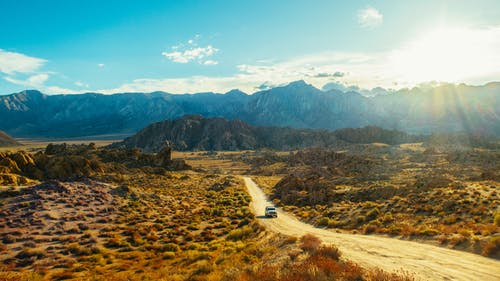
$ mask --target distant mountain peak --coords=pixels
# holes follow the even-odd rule
[[[19,94],[23,94],[29,96],[44,96],[44,94],[37,90],[24,90],[24,91],[17,93]]]
[[[302,93],[321,92],[321,91],[312,85],[307,83],[303,80],[299,80],[292,82],[284,86],[273,88],[269,90],[266,91],[268,92],[272,92],[274,91],[279,92],[283,92],[284,89],[286,92],[297,93]]]
[[[227,94],[225,95],[241,96],[246,96],[248,95],[244,92],[238,89],[233,89],[231,90],[224,94]]]
[[[314,87],[310,84],[307,84],[304,80],[296,80],[298,81],[294,81],[285,86],[286,87],[308,87],[306,86]]]

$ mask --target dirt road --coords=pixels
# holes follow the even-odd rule
[[[362,235],[337,233],[328,230],[317,228],[302,222],[278,209],[278,218],[268,219],[264,217],[264,210],[266,205],[272,205],[259,187],[249,177],[244,177],[245,184],[252,198],[251,208],[262,224],[270,230],[288,235],[300,236],[309,233],[316,235],[325,243],[334,243],[342,252],[344,257],[367,267],[379,267],[388,271],[395,271],[401,269],[414,273],[419,278],[423,280],[480,280],[489,281],[500,280],[500,261],[468,253],[425,244],[382,237]]]

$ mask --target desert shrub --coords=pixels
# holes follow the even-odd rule
[[[145,241],[143,239],[141,234],[136,232],[132,233],[131,241],[130,242],[135,246],[139,246],[143,244],[144,244]]]
[[[431,228],[426,228],[421,230],[420,229],[419,234],[427,236],[434,236],[438,234],[439,234],[439,230],[438,230]]]
[[[345,221],[341,221],[332,219],[330,219],[328,225],[329,228],[340,228],[346,225],[346,222]]]
[[[343,270],[342,274],[343,280],[350,281],[354,281],[363,280],[363,276],[364,270],[358,265],[352,262],[345,262],[343,266]]]
[[[366,221],[366,217],[361,215],[359,216],[357,216],[356,219],[356,223],[359,224],[360,224]]]
[[[381,221],[385,223],[388,223],[393,221],[394,220],[393,216],[391,212],[386,213],[382,218]]]
[[[363,231],[364,234],[369,234],[373,233],[377,231],[378,227],[377,225],[373,224],[370,223],[370,224],[364,226]]]
[[[31,248],[35,248],[36,247],[36,243],[32,241],[27,241],[29,242],[26,242],[22,245],[25,247]]]
[[[69,245],[68,246],[68,251],[77,256],[84,256],[91,255],[92,253],[92,249],[87,247],[83,247],[81,246],[77,243],[73,243]]]
[[[337,247],[333,245],[323,245],[325,246],[321,246],[315,253],[315,255],[318,255],[327,257],[337,261],[339,261],[341,254],[341,253]]]
[[[8,234],[4,236],[3,236],[2,240],[4,244],[8,244],[15,243],[16,241],[16,237],[12,235]]]
[[[214,269],[212,265],[212,264],[207,261],[203,261],[199,263],[196,268],[192,273],[192,275],[205,275],[211,273]]]
[[[317,221],[317,225],[321,227],[325,227],[329,226],[330,219],[326,217],[323,217]]]
[[[175,252],[164,252],[163,255],[163,259],[167,260],[175,258],[176,255]]]
[[[402,230],[402,227],[400,226],[394,225],[390,225],[387,229],[388,233],[395,235],[400,234]]]
[[[371,269],[365,272],[365,276],[364,280],[375,281],[383,281],[387,280],[396,281],[414,281],[416,280],[414,276],[408,272],[404,271],[398,272],[399,273],[392,272],[394,273],[389,273],[381,269],[377,268],[373,269]]]
[[[208,253],[204,252],[200,252],[196,250],[189,250],[191,251],[187,251],[185,255],[188,262],[188,263],[192,263],[203,260],[209,260],[213,257]]]
[[[370,221],[376,219],[380,214],[380,210],[376,207],[374,208],[367,213],[366,218],[366,219]]]
[[[500,236],[495,236],[497,237],[492,237],[485,242],[482,246],[482,255],[490,257],[491,256],[497,255],[500,251]]]
[[[229,232],[228,236],[227,237],[228,240],[234,240],[232,241],[242,240],[249,237],[253,232],[253,230],[252,228],[248,226],[243,226],[245,227],[235,229]]]
[[[437,241],[442,245],[446,243],[447,241],[448,243],[448,237],[444,234],[442,234],[437,237]]]
[[[300,249],[294,249],[289,252],[288,253],[289,258],[293,261],[295,261],[297,258],[302,252]]]
[[[67,271],[63,271],[65,272],[59,272],[52,275],[51,278],[54,280],[65,280],[74,278],[74,273]]]
[[[297,242],[298,238],[295,236],[289,236],[284,240],[284,244],[293,244]]]
[[[455,223],[457,220],[457,216],[455,214],[451,214],[451,215],[444,217],[442,221],[444,225],[445,224],[449,225]]]
[[[307,252],[314,252],[318,249],[321,244],[321,240],[319,238],[312,234],[306,234],[300,238],[300,243],[301,241],[300,248],[303,250]]]
[[[458,234],[459,235],[454,235],[449,239],[450,245],[454,246],[459,245],[467,241],[467,238],[462,235]]]
[[[122,239],[118,237],[114,237],[110,239],[109,239],[107,243],[103,244],[108,248],[117,248],[128,247],[129,245],[127,242]]]
[[[41,258],[45,256],[45,252],[39,249],[33,249],[27,248],[29,249],[24,249],[16,255],[16,258],[22,259],[26,259],[34,257],[39,258]]]
[[[500,212],[496,212],[494,215],[494,219],[493,221],[494,225],[499,226],[500,226]]]
[[[254,264],[258,262],[258,257],[255,256],[250,254],[251,255],[244,255],[242,259],[245,263],[252,264]]]

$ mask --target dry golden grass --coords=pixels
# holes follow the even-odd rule
[[[412,276],[406,273],[394,274],[376,270],[366,270],[351,262],[343,261],[334,247],[325,247],[312,238],[282,237],[266,233],[256,222],[248,207],[251,199],[240,178],[230,175],[253,171],[252,163],[258,156],[269,152],[223,152],[214,154],[205,152],[175,152],[173,158],[183,158],[194,167],[194,171],[172,172],[150,168],[126,168],[118,162],[113,168],[92,175],[91,179],[56,184],[52,182],[43,188],[2,189],[0,199],[0,251],[5,254],[0,256],[0,280],[290,280],[310,280],[340,276],[345,280],[413,280]],[[499,242],[492,237],[499,232],[496,211],[499,193],[497,183],[492,180],[462,180],[459,167],[454,165],[450,173],[454,184],[444,187],[435,187],[423,192],[377,200],[346,200],[326,204],[302,205],[284,205],[284,209],[307,221],[326,227],[337,228],[369,234],[397,235],[405,238],[422,239],[461,249],[480,251],[485,255],[494,256],[498,254]],[[418,149],[408,149],[411,156],[383,155],[386,161],[400,161],[394,176],[381,179],[362,180],[351,177],[346,181],[335,184],[338,190],[355,189],[370,182],[373,187],[390,181],[400,186],[431,169],[450,167],[443,154],[429,162]],[[270,194],[284,175],[254,175],[254,180]],[[267,171],[298,168],[280,163],[269,163]],[[465,171],[465,176],[478,175],[475,171]],[[384,146],[373,146],[368,149],[389,149]],[[316,271],[319,275],[300,275]],[[281,152],[278,156],[288,156],[289,152]],[[245,164],[243,158],[252,160]],[[455,202],[451,207],[446,202]]]
[[[395,236],[406,239],[413,239],[500,258],[500,252],[489,240],[500,232],[500,215],[495,213],[500,203],[498,151],[482,149],[466,151],[446,150],[442,151],[424,147],[420,144],[407,144],[391,147],[384,145],[368,145],[343,151],[347,156],[320,150],[312,150],[289,155],[257,152],[241,158],[252,164],[253,178],[266,194],[270,195],[274,202],[304,221],[322,227],[333,228],[367,234],[377,234]],[[265,176],[284,172],[293,175]],[[284,178],[278,189],[274,188],[281,178]]]
[[[250,177],[257,183],[260,188],[262,188],[265,193],[269,195],[272,193],[273,187],[283,178],[282,174],[281,176],[262,176],[254,175]]]
[[[172,154],[172,158],[184,159],[194,170],[202,172],[217,174],[232,174],[236,175],[245,174],[250,168],[250,166],[244,162],[232,160],[233,156],[245,153],[245,151],[233,151],[211,152],[204,151],[190,152],[179,152],[177,151]]]
[[[132,174],[103,174],[90,181],[58,183],[49,183],[38,187],[24,188],[25,192],[16,193],[0,199],[0,218],[3,255],[0,260],[4,267],[0,279],[14,276],[25,271],[37,272],[41,280],[68,279],[84,279],[107,280],[110,274],[126,278],[133,276],[149,276],[153,279],[167,277],[174,273],[184,277],[196,271],[196,275],[204,276],[210,272],[200,267],[202,261],[213,263],[220,255],[236,253],[247,246],[246,241],[254,238],[262,230],[255,223],[248,207],[250,200],[240,179],[229,176],[209,175],[190,172],[172,172],[165,175],[144,174],[139,170]]]

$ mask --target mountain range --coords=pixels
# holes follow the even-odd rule
[[[235,89],[227,93],[170,94],[164,92],[142,93],[120,93],[109,95],[94,93],[67,95],[47,95],[35,90],[28,90],[18,93],[0,96],[0,129],[15,137],[63,138],[118,134],[131,135],[153,122],[176,119],[187,114],[198,114],[208,117],[222,117],[230,119],[239,119],[253,125],[320,129],[357,128],[371,125],[413,133],[424,134],[435,132],[483,132],[500,136],[500,83],[491,83],[481,86],[475,86],[446,84],[435,87],[419,87],[390,92],[379,95],[368,97],[354,91],[342,91],[338,89],[320,90],[302,81],[297,81],[284,86],[274,88],[249,95]]]

